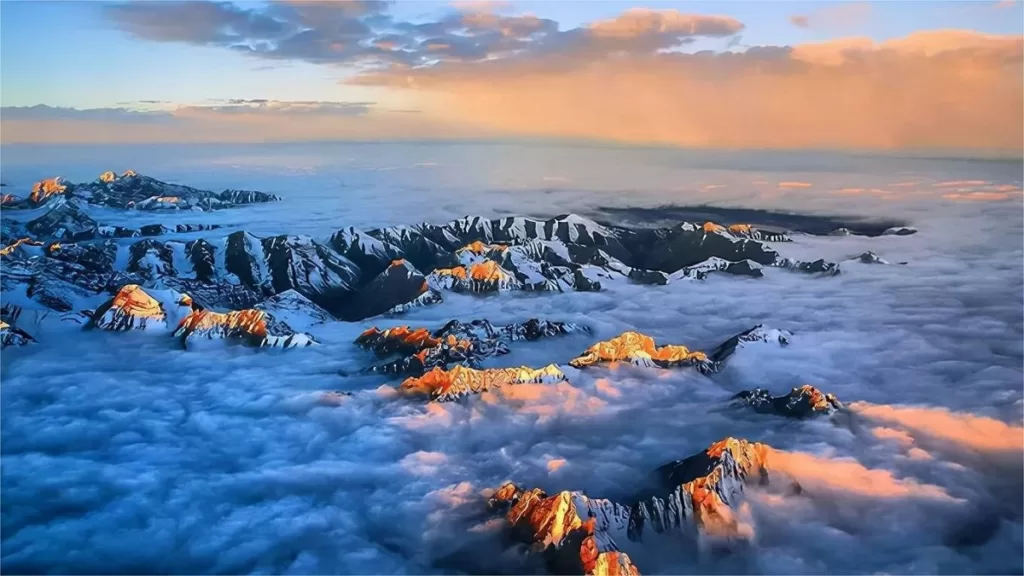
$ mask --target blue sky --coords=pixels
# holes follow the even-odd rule
[[[293,62],[259,60],[218,48],[134,39],[104,19],[99,1],[56,2],[9,0],[0,2],[0,55],[0,96],[3,106],[28,106],[38,104],[81,108],[110,107],[126,102],[157,100],[183,104],[200,103],[209,99],[260,98],[279,100],[368,100],[401,106],[400,97],[380,88],[338,85],[347,72],[344,68]],[[881,41],[925,29],[964,28],[994,34],[1021,34],[1022,13],[1020,3],[1008,9],[995,9],[995,2],[872,2],[866,15],[803,29],[789,22],[790,16],[814,14],[835,6],[822,2],[757,2],[652,2],[641,5],[658,9],[676,9],[684,13],[731,15],[746,25],[741,44],[780,46],[828,40],[844,36],[865,36]],[[558,21],[563,30],[601,19],[611,18],[637,5],[634,1],[546,1],[513,3],[506,12],[527,12]],[[453,10],[446,2],[396,2],[390,10],[395,16],[410,20],[429,19]],[[719,38],[694,44],[699,47],[722,48]]]

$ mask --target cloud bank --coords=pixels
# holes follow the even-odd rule
[[[140,40],[222,48],[266,61],[296,61],[337,68],[344,84],[387,88],[413,97],[425,113],[416,119],[345,110],[361,120],[323,120],[322,107],[282,126],[265,119],[286,112],[254,106],[241,110],[249,125],[210,116],[220,111],[207,107],[203,121],[228,123],[208,131],[228,140],[341,139],[411,135],[418,137],[473,135],[582,138],[703,147],[750,148],[966,149],[1019,152],[1024,146],[1021,130],[1024,105],[1021,35],[992,35],[966,30],[931,30],[881,42],[859,37],[839,38],[823,43],[737,48],[746,24],[728,16],[682,13],[676,10],[632,8],[615,17],[564,30],[555,20],[511,12],[501,3],[463,3],[437,18],[409,22],[395,17],[384,2],[326,2],[289,1],[256,6],[203,2],[118,3],[103,6],[104,17],[120,30]],[[3,141],[119,140],[125,130],[104,131],[102,118],[88,119],[101,124],[69,124],[67,118],[25,119],[3,109]],[[868,4],[851,4],[791,17],[797,27],[828,29],[866,17]],[[134,140],[191,140],[204,137],[178,120],[174,128],[134,130]],[[720,49],[694,51],[697,40]]]

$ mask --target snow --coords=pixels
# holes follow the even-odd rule
[[[280,193],[282,202],[207,213],[160,212],[160,223],[222,223],[224,231],[191,235],[213,239],[243,228],[257,235],[308,234],[319,241],[346,225],[365,229],[424,221],[444,223],[471,209],[485,216],[594,214],[600,206],[653,207],[675,202],[901,218],[919,230],[912,236],[794,236],[783,252],[792,259],[838,261],[868,251],[908,266],[844,266],[842,275],[819,278],[766,267],[759,280],[714,273],[704,281],[651,286],[614,281],[597,293],[444,294],[444,302],[410,310],[400,317],[316,324],[306,329],[322,345],[286,350],[224,345],[183,350],[170,337],[142,332],[87,332],[50,314],[40,329],[25,327],[40,343],[2,353],[3,572],[398,573],[468,572],[469,558],[481,558],[477,573],[528,573],[531,569],[518,549],[508,549],[481,505],[484,492],[510,479],[522,486],[584,491],[590,499],[632,495],[653,469],[731,434],[808,456],[811,465],[786,468],[809,488],[802,496],[756,487],[744,490],[756,537],[749,550],[729,555],[700,555],[686,538],[619,543],[643,573],[1021,573],[1021,435],[1022,431],[1024,232],[1018,195],[1005,202],[947,202],[928,182],[981,179],[1021,187],[1021,163],[823,157],[819,154],[749,156],[685,151],[636,151],[389,144],[153,151],[142,146],[29,152],[4,147],[4,181],[28,183],[59,171],[80,182],[113,163],[204,188],[249,188]],[[487,360],[488,367],[559,364],[569,382],[509,386],[459,402],[440,404],[394,398],[388,391],[400,382],[380,376],[350,376],[375,361],[351,342],[370,325],[439,327],[449,319],[487,318],[496,325],[538,317],[590,325],[595,333],[511,344],[509,355]],[[629,365],[573,370],[564,363],[595,342],[634,328],[662,342],[705,349],[758,323],[793,332],[789,346],[744,345],[718,374],[706,377],[688,369],[658,370]],[[868,403],[856,427],[823,419],[795,421],[727,407],[730,395],[760,385],[779,395],[809,383],[849,404]],[[906,180],[908,171],[925,182],[918,191],[892,187],[894,200],[760,188],[751,181],[813,180],[816,189],[879,188]],[[531,186],[555,162],[578,189],[547,191]],[[151,224],[155,214],[105,211],[95,219],[109,225]],[[435,170],[377,172],[382,165],[410,166],[426,157],[440,164]],[[319,403],[322,391],[352,392],[336,407]],[[728,185],[714,199],[696,189],[704,180]],[[348,185],[343,192],[322,183],[340,174]],[[950,498],[919,490],[933,485]],[[551,471],[552,457],[566,462]]]

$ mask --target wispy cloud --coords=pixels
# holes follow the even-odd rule
[[[794,25],[801,28],[808,28],[810,23],[809,24],[809,19],[807,16],[799,15],[790,16],[789,21]]]

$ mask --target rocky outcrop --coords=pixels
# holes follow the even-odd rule
[[[4,303],[0,308],[0,348],[5,348],[9,346],[20,346],[36,342],[35,338],[25,331],[17,327],[19,319],[23,311],[21,308],[10,303]]]
[[[409,263],[402,258],[391,262],[389,266],[375,278],[348,298],[344,307],[338,313],[342,319],[354,321],[386,313],[395,314],[405,312],[414,308],[440,303],[442,299],[440,295],[430,287],[425,277]]]
[[[124,209],[153,210],[196,210],[205,211],[280,200],[276,196],[261,192],[241,190],[225,190],[218,193],[165,182],[128,170],[119,176],[112,171],[104,172],[96,181],[84,183],[70,183],[58,177],[40,181],[34,185],[31,195],[25,200],[5,203],[10,208],[32,208],[47,204],[55,198],[62,197],[78,199],[91,204]]]
[[[811,385],[804,385],[793,389],[787,394],[773,397],[767,389],[758,388],[736,394],[735,399],[752,406],[756,412],[774,414],[792,418],[803,418],[821,414],[830,415],[843,408],[842,404],[834,395],[823,393]]]
[[[193,301],[188,295],[170,291],[160,291],[161,301],[156,298],[138,285],[130,284],[122,287],[113,298],[96,309],[85,327],[114,331],[141,330],[158,330],[163,331],[168,329],[170,308],[170,323],[190,313],[193,309]]]
[[[618,550],[608,533],[614,524],[624,524],[629,514],[628,508],[603,500],[593,500],[581,493],[564,491],[550,497],[540,489],[524,490],[509,482],[498,488],[488,502],[490,508],[503,514],[510,526],[514,535],[531,546],[531,551],[542,554],[551,572],[557,574],[582,574],[600,576],[639,576],[639,572],[626,554]]]
[[[792,336],[788,331],[766,328],[760,324],[750,329],[731,337],[708,353],[691,349],[682,345],[674,345],[656,346],[653,338],[637,332],[628,331],[614,338],[594,344],[580,355],[569,361],[571,366],[582,369],[599,363],[626,362],[640,366],[667,368],[674,367],[694,367],[702,373],[717,372],[728,358],[739,348],[754,342],[774,343],[784,347]]]
[[[453,363],[476,368],[484,358],[505,354],[509,352],[508,343],[515,341],[531,341],[546,337],[580,332],[589,333],[589,327],[575,324],[542,320],[534,318],[525,322],[496,327],[486,320],[475,320],[465,323],[453,320],[431,333],[425,328],[412,329],[403,326],[382,330],[371,328],[359,336],[354,342],[359,346],[372,351],[380,358],[399,357],[393,360],[370,367],[367,372],[387,374],[422,374],[425,370],[436,367],[445,368]]]
[[[510,385],[529,383],[553,383],[567,380],[565,374],[553,364],[539,369],[534,369],[523,366],[516,368],[498,368],[478,370],[458,365],[450,370],[435,368],[421,376],[407,378],[397,389],[401,395],[416,397],[427,397],[431,400],[440,402],[453,401],[467,396]]]
[[[616,337],[593,345],[580,355],[569,362],[574,368],[584,368],[600,363],[623,361],[642,366],[655,366],[663,368],[683,366],[692,366],[703,372],[711,372],[716,370],[714,363],[704,352],[692,351],[685,346],[677,345],[668,345],[656,347],[653,338],[637,332],[628,331]]]
[[[255,306],[255,308],[266,312],[276,320],[282,322],[295,329],[304,330],[312,326],[333,320],[332,315],[295,290],[288,290],[266,299]]]
[[[316,340],[309,334],[295,332],[286,324],[275,319],[262,310],[250,309],[221,313],[203,309],[194,311],[184,318],[173,333],[186,348],[195,341],[204,340],[227,339],[236,340],[251,346],[289,348],[316,345]]]
[[[527,490],[507,481],[488,500],[489,507],[504,514],[514,533],[544,555],[552,572],[597,574],[638,573],[631,559],[625,558],[617,542],[642,540],[649,532],[660,533],[695,531],[703,537],[728,540],[745,538],[747,534],[742,523],[737,517],[736,506],[747,482],[767,482],[771,449],[765,445],[727,437],[695,455],[668,464],[655,471],[657,487],[626,504],[589,497],[578,491],[566,491],[550,496],[538,489]]]
[[[775,344],[783,347],[788,345],[793,336],[789,331],[770,328],[759,324],[749,329],[731,337],[714,348],[710,354],[711,360],[719,367],[733,354],[738,350],[748,345],[760,343]]]
[[[524,286],[511,273],[505,270],[494,261],[489,260],[468,266],[436,269],[429,275],[427,281],[430,287],[436,290],[451,290],[457,292],[502,292],[520,290]]]
[[[868,264],[879,264],[888,265],[892,263],[884,259],[874,252],[869,251],[863,253],[856,257],[851,258],[848,260],[854,260],[861,263]],[[904,261],[905,262],[899,262],[900,265],[905,265],[909,263]]]

